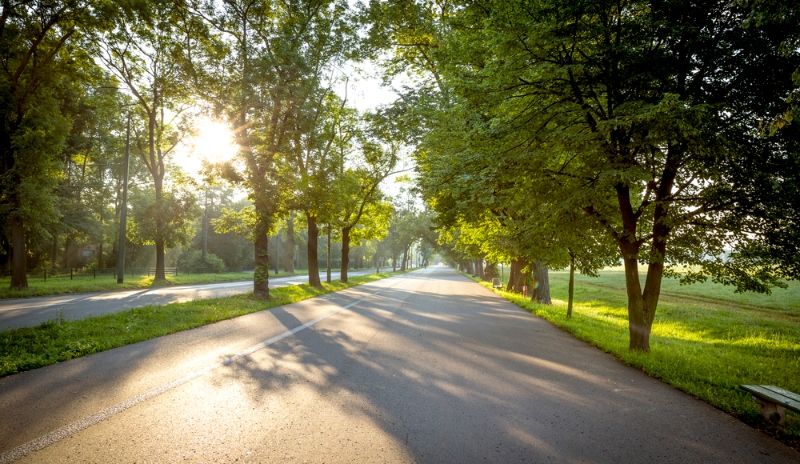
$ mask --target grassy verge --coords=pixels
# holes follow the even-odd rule
[[[551,273],[551,292],[554,299],[554,305],[538,305],[519,295],[497,290],[500,295],[540,317],[657,378],[740,418],[749,424],[770,429],[762,423],[758,404],[737,387],[742,384],[773,384],[800,393],[800,287],[795,283],[778,298],[735,294],[731,290],[710,284],[680,287],[676,282],[665,282],[665,293],[659,304],[651,338],[651,354],[629,352],[628,345],[627,302],[622,275],[605,272],[597,280],[582,276],[576,284],[574,317],[566,319],[567,273]],[[796,448],[800,443],[800,415],[788,411],[784,428],[768,430]]]
[[[29,288],[24,290],[10,290],[10,278],[0,278],[0,298],[16,298],[99,291],[149,288],[153,282],[153,277],[144,275],[132,276],[126,276],[124,284],[117,284],[115,275],[99,275],[95,278],[88,276],[76,276],[72,279],[65,277],[52,278],[45,281],[38,277],[29,277]],[[253,271],[244,272],[236,272],[193,274],[181,274],[167,277],[168,285],[182,285],[227,282],[252,279]],[[270,278],[282,277],[305,273],[305,270],[298,270],[293,274],[282,272],[275,274],[270,274]]]
[[[400,273],[382,273],[351,277],[348,283],[337,282],[323,283],[323,288],[317,289],[308,285],[293,285],[270,290],[271,297],[270,301],[256,300],[250,295],[243,295],[158,306],[149,306],[118,313],[76,321],[51,321],[37,327],[17,329],[0,333],[0,377],[40,367],[98,352],[181,331],[223,320],[299,301],[365,283],[385,278]]]

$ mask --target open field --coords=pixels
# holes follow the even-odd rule
[[[348,284],[337,281],[322,284],[322,289],[316,289],[308,285],[293,285],[269,290],[272,298],[268,301],[258,300],[249,295],[203,300],[159,306],[146,306],[119,313],[75,321],[48,322],[37,327],[16,329],[0,333],[0,377],[36,368],[157,337],[231,318],[303,300],[357,285],[381,279],[398,273],[384,273],[350,277]]]
[[[45,280],[40,276],[29,276],[29,288],[25,290],[9,290],[10,278],[0,278],[0,298],[15,298],[111,290],[119,290],[149,288],[153,281],[153,276],[139,275],[126,275],[124,284],[117,284],[115,275],[98,274],[96,278],[90,275],[80,275],[70,279],[68,275]],[[199,284],[248,280],[253,278],[253,271],[245,271],[243,272],[232,272],[171,275],[167,276],[168,283],[172,285],[180,285]],[[277,274],[271,273],[271,278],[288,276],[307,273],[307,270],[297,269],[294,274],[283,272]]]
[[[731,288],[711,283],[682,286],[675,280],[666,278],[651,337],[651,354],[633,353],[628,350],[627,302],[622,272],[604,270],[598,278],[576,276],[574,315],[572,319],[566,319],[566,308],[568,273],[551,271],[551,292],[555,302],[552,306],[534,304],[518,295],[501,291],[501,295],[545,319],[624,361],[753,425],[763,426],[758,406],[748,395],[737,387],[743,384],[773,384],[800,393],[800,283],[792,282],[788,289],[776,289],[772,295],[735,294]],[[786,427],[772,432],[795,445],[800,444],[800,415],[788,412]]]

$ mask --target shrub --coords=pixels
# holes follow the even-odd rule
[[[204,260],[201,250],[187,250],[178,258],[177,265],[179,272],[202,273],[216,273],[225,271],[225,265],[223,260],[217,256],[211,253],[207,253]]]

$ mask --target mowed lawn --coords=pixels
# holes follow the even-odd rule
[[[571,320],[566,318],[568,273],[564,272],[550,272],[551,292],[554,299],[552,306],[534,304],[518,295],[501,292],[507,298],[585,340],[660,379],[754,425],[764,426],[757,403],[738,387],[743,384],[773,384],[800,394],[800,283],[792,282],[788,289],[775,289],[771,295],[736,294],[732,288],[710,282],[685,286],[673,279],[665,279],[651,338],[650,354],[633,353],[628,350],[627,302],[622,271],[605,271],[597,278],[576,275],[574,316]],[[770,430],[795,445],[800,444],[800,414],[788,412],[785,427]]]

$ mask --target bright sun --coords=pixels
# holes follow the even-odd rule
[[[225,123],[206,116],[202,116],[195,121],[195,130],[193,135],[184,140],[176,150],[173,160],[183,171],[192,176],[196,177],[200,175],[204,161],[211,163],[220,163],[231,159],[238,153],[238,147],[235,142],[234,134],[230,127]]]
[[[233,132],[227,124],[207,117],[202,117],[197,121],[196,128],[196,133],[191,142],[193,150],[195,156],[213,163],[217,163],[229,160],[236,155],[238,148],[235,142]]]

